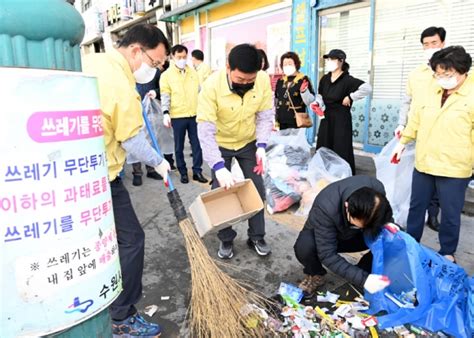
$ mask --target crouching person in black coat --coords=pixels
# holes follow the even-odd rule
[[[370,292],[379,291],[389,284],[383,276],[370,275],[372,260],[372,255],[370,251],[363,256],[357,265],[353,265],[344,259],[339,253],[350,252],[359,252],[369,250],[363,238],[368,236],[375,237],[392,218],[392,209],[386,197],[383,184],[375,178],[364,176],[354,176],[333,183],[329,185],[319,193],[315,200],[303,229],[300,233],[294,247],[295,253],[298,260],[304,267],[305,277],[299,286],[307,294],[312,295],[318,287],[324,284],[325,267],[357,286],[363,286]]]

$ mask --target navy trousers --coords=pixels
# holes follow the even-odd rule
[[[407,232],[419,242],[422,237],[425,220],[425,213],[434,195],[437,194],[439,201],[441,213],[441,219],[439,232],[440,252],[441,255],[451,255],[455,253],[458,244],[460,231],[461,215],[465,199],[465,194],[470,178],[453,178],[429,175],[418,171],[414,168],[410,206],[407,222]]]
[[[186,132],[187,132],[192,151],[193,165],[192,169],[194,174],[200,174],[202,171],[202,162],[203,164],[202,152],[198,138],[196,117],[191,117],[187,118],[174,118],[171,120],[174,134],[176,165],[179,171],[180,175],[187,175],[187,170],[183,152],[184,148]]]

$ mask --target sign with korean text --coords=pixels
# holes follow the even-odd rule
[[[104,142],[104,135],[96,79],[79,73],[12,68],[0,68],[0,101],[2,105],[0,112],[0,152],[2,156],[0,163],[0,337],[41,336],[71,327],[93,316],[109,305],[121,291],[121,276]]]

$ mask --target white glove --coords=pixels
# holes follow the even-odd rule
[[[395,147],[391,155],[391,162],[395,164],[396,164],[400,161],[401,157],[402,154],[405,149],[405,145],[399,142]]]
[[[154,99],[156,99],[157,95],[157,94],[155,90],[151,90],[146,94],[149,98]]]
[[[235,181],[231,173],[228,169],[224,168],[220,169],[218,169],[215,173],[216,179],[218,180],[220,187],[224,187],[228,189],[234,185]]]
[[[260,174],[264,174],[266,170],[266,153],[265,148],[261,147],[258,147],[256,153],[257,167],[259,167]]]
[[[364,287],[368,292],[372,294],[380,291],[387,287],[389,284],[390,286],[390,281],[387,276],[380,275],[374,274],[370,274],[367,279],[364,285]]]
[[[163,119],[163,123],[166,128],[171,128],[171,118],[169,114],[169,113],[165,114],[164,113]]]
[[[395,137],[398,139],[400,139],[405,128],[406,127],[402,125],[398,125],[394,132]]]
[[[156,172],[160,174],[163,178],[165,184],[167,184],[168,180],[168,173],[170,170],[170,165],[167,160],[163,158],[162,162],[157,166],[154,168]]]

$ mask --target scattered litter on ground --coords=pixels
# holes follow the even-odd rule
[[[150,317],[151,317],[157,312],[158,308],[158,306],[156,305],[150,305],[146,307],[145,306],[144,313],[146,314]]]

